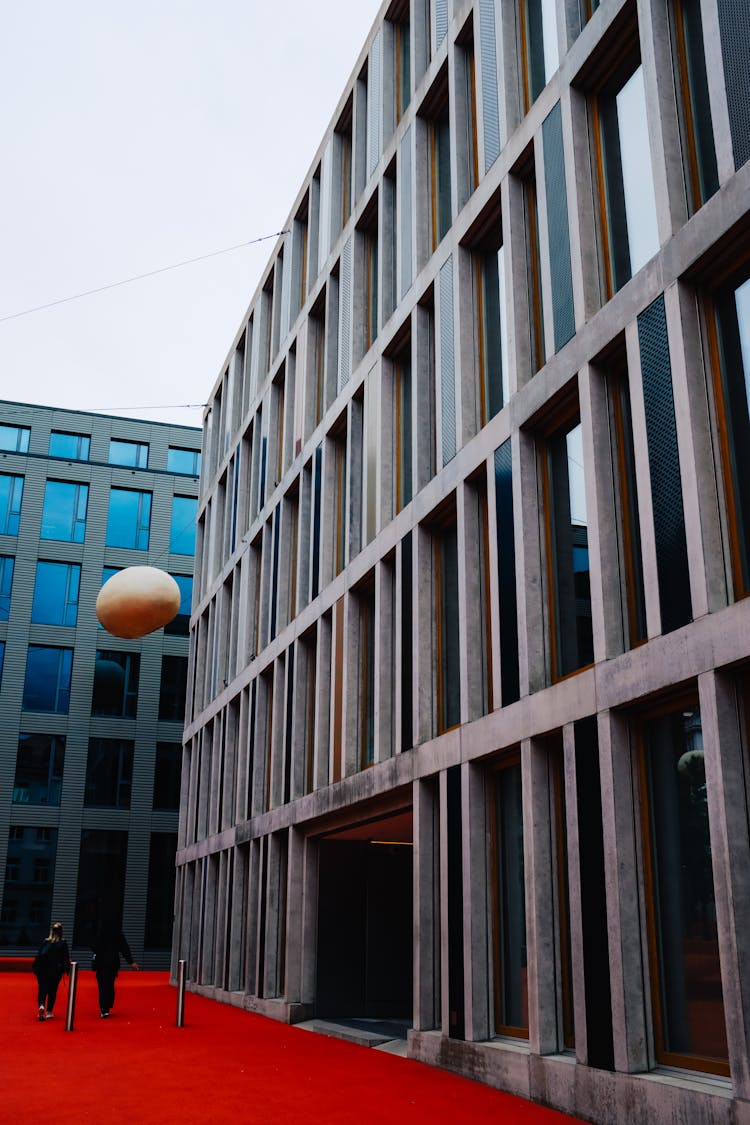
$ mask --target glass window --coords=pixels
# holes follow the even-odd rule
[[[521,0],[522,61],[524,77],[526,105],[527,110],[536,99],[558,68],[559,62],[555,5],[555,0]]]
[[[623,601],[626,607],[625,619],[627,623],[626,647],[632,647],[646,639],[645,597],[640,540],[640,524],[635,473],[635,455],[627,372],[623,355],[621,371],[617,372],[617,361],[613,358],[611,362],[612,373],[607,381],[610,404],[611,430],[613,445],[612,455],[615,483],[616,520],[618,536],[618,551],[620,562],[620,582]]]
[[[643,724],[648,918],[653,955],[652,988],[654,1003],[654,1034],[657,1062],[728,1075],[727,1040],[719,955],[704,756],[700,709],[691,704]]]
[[[0,621],[7,621],[9,618],[11,594],[15,559],[11,556],[0,556]]]
[[[167,471],[177,474],[199,477],[201,468],[201,451],[176,447],[169,447],[167,458]]]
[[[165,655],[162,660],[159,706],[158,716],[160,720],[182,723],[184,721],[187,684],[187,675],[188,657]]]
[[[499,249],[481,250],[475,255],[475,273],[477,324],[477,342],[479,377],[480,426],[484,426],[505,404],[509,398],[504,276],[504,251],[501,245]]]
[[[165,633],[184,636],[189,635],[189,628],[192,602],[193,580],[191,576],[172,575],[180,588],[180,606],[176,617],[164,627]]]
[[[658,250],[659,245],[654,184],[648,138],[648,124],[642,66],[639,65],[623,84],[602,91],[598,98],[600,169],[606,212],[603,225],[608,294],[618,291]]]
[[[452,217],[451,169],[449,109],[447,101],[429,122],[430,154],[431,213],[432,248],[435,249],[450,228]]]
[[[548,561],[552,674],[553,681],[593,662],[593,641],[591,611],[587,517],[585,491],[582,428],[577,416],[547,439],[543,484],[547,535],[551,556]]]
[[[132,741],[116,739],[92,738],[89,742],[85,788],[85,805],[123,808],[130,808],[134,745]]]
[[[73,654],[73,649],[65,648],[30,645],[28,649],[22,706],[24,710],[63,713],[67,713],[69,709]]]
[[[400,121],[410,102],[411,94],[411,69],[409,7],[407,2],[398,17],[399,21],[394,24],[394,66],[396,122]]]
[[[137,701],[139,684],[140,654],[108,650],[96,650],[92,703],[92,714],[135,718],[137,711]]]
[[[395,491],[395,511],[399,512],[411,501],[413,493],[412,472],[412,387],[411,341],[408,339],[394,360],[394,432],[396,449],[394,485]]]
[[[4,661],[5,643],[4,641],[0,641],[0,684],[2,681],[2,677]]]
[[[88,461],[90,452],[90,439],[89,435],[52,431],[50,435],[49,448],[49,456],[63,459]]]
[[[76,564],[39,561],[37,566],[31,617],[33,623],[76,626],[78,609],[81,566]]]
[[[83,543],[85,538],[89,485],[81,483],[47,480],[45,489],[40,538]]]
[[[193,555],[195,551],[196,526],[198,502],[196,498],[176,495],[173,498],[172,517],[170,535],[170,552],[176,554]]]
[[[374,707],[375,679],[375,597],[374,588],[361,592],[358,598],[360,623],[360,716],[360,767],[364,769],[373,764],[375,759],[375,730]]]
[[[170,810],[179,808],[182,751],[182,747],[180,743],[158,742],[156,748],[156,752],[154,776],[153,809]]]
[[[680,124],[689,204],[691,213],[695,211],[719,189],[704,49],[700,0],[674,0],[669,9],[672,20],[673,49],[675,57],[675,73],[680,111]]]
[[[14,426],[6,424],[0,424],[0,450],[24,453],[28,451],[29,445],[30,428],[25,426]]]
[[[520,759],[515,756],[495,774],[494,795],[494,843],[496,876],[494,886],[494,921],[496,960],[494,976],[495,1031],[499,1033],[528,1037],[528,1003],[524,873],[522,783]]]
[[[128,845],[128,832],[106,829],[84,829],[81,834],[73,943],[77,946],[89,946],[104,913],[119,920],[122,914]]]
[[[376,216],[375,220],[364,233],[364,351],[368,350],[377,336],[378,332],[378,229]]]
[[[435,540],[435,555],[437,602],[437,670],[438,680],[437,703],[437,719],[438,733],[442,733],[460,724],[460,659],[458,601],[458,552],[456,523],[452,523],[442,529]]]
[[[0,474],[0,534],[16,536],[18,533],[24,484],[24,477],[8,474]]]
[[[110,442],[109,453],[109,463],[132,468],[146,468],[148,463],[149,444],[112,438]]]
[[[118,488],[112,488],[110,492],[109,512],[106,536],[106,546],[130,548],[140,550],[148,550],[152,493]]]
[[[150,845],[144,944],[146,948],[169,950],[172,944],[175,876],[176,876],[175,858],[177,847],[177,833],[152,833],[150,837]]]
[[[731,285],[717,293],[714,300],[715,320],[709,322],[709,331],[715,357],[715,382],[723,481],[726,495],[735,595],[739,597],[750,595],[750,278],[737,285]]]
[[[531,374],[539,370],[546,361],[544,314],[542,291],[540,247],[536,177],[535,166],[533,160],[523,173],[523,194],[526,248],[527,282],[527,295],[529,311]]]
[[[13,804],[36,804],[54,806],[60,805],[65,749],[65,736],[43,733],[20,733],[19,737],[13,795]]]
[[[2,930],[4,943],[36,949],[47,935],[52,915],[52,902],[58,833],[56,828],[37,828],[30,826],[14,826],[9,830]],[[10,920],[6,920],[5,903],[11,902]]]

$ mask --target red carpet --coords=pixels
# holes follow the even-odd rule
[[[94,974],[80,971],[74,1032],[65,1032],[67,985],[61,985],[53,1021],[37,1022],[35,980],[31,973],[0,972],[0,1120],[19,1125],[49,1121],[59,1125],[78,1125],[82,1122],[175,1125],[213,1125],[298,1122],[331,1125],[470,1123],[474,1125],[559,1125],[576,1120],[436,1068],[302,1030],[187,993],[184,1028],[175,1027],[176,992],[164,973],[123,971],[118,978],[115,1007],[109,1020],[99,1019]]]

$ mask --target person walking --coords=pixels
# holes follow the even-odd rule
[[[65,974],[69,975],[71,966],[68,945],[64,939],[62,922],[55,922],[51,927],[49,934],[40,947],[31,967],[37,979],[37,998],[38,1008],[37,1017],[40,1022],[53,1018],[53,1010],[60,981]]]
[[[91,946],[94,953],[94,967],[97,979],[100,1014],[101,1018],[108,1018],[115,1000],[115,980],[119,972],[121,955],[132,969],[138,971],[140,967],[134,960],[128,943],[121,929],[113,924],[104,924],[100,928]]]

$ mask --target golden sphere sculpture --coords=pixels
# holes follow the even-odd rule
[[[176,581],[167,573],[157,568],[148,566],[132,566],[117,572],[108,579],[101,588],[96,601],[96,614],[100,623],[108,632],[117,637],[131,639],[142,637],[169,623],[178,613],[181,601],[180,589]]]

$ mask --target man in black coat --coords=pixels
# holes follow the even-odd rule
[[[115,980],[120,967],[120,956],[124,957],[131,968],[137,971],[140,967],[133,959],[130,948],[121,929],[113,925],[105,926],[100,928],[91,946],[94,953],[94,966],[97,978],[99,1002],[101,1018],[108,1018],[114,1003],[115,993]]]

